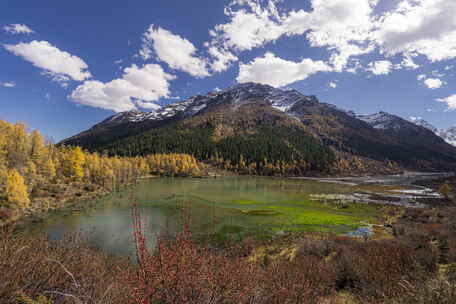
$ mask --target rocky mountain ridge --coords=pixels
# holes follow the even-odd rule
[[[454,146],[456,146],[456,126],[450,127],[447,129],[439,129],[435,127],[426,121],[421,118],[411,117],[409,120],[417,125],[421,126],[430,130],[443,139],[448,143]]]
[[[400,117],[383,112],[372,115],[356,115],[352,112],[340,109],[336,106],[321,102],[314,96],[307,96],[295,90],[284,90],[265,85],[253,83],[237,84],[224,90],[193,97],[149,112],[132,111],[116,114],[89,129],[61,142],[70,145],[80,145],[87,149],[97,151],[105,151],[115,154],[140,154],[177,151],[182,153],[199,154],[202,159],[212,157],[220,151],[246,151],[258,157],[272,157],[272,153],[262,156],[269,148],[262,150],[253,146],[256,141],[266,146],[273,142],[277,150],[285,149],[291,158],[295,155],[305,155],[305,143],[297,141],[299,137],[306,138],[310,136],[319,142],[322,147],[328,147],[335,151],[387,163],[396,162],[407,168],[443,169],[454,163],[456,169],[456,148],[449,145],[429,129],[406,120]],[[229,141],[229,145],[246,145],[246,147],[227,147],[227,142],[221,146],[220,142]],[[197,146],[196,141],[205,148],[204,152]],[[194,142],[189,142],[188,138],[193,138]],[[294,141],[297,146],[289,144]],[[165,136],[165,132],[172,135]]]

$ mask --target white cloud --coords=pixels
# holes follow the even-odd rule
[[[11,81],[12,82],[0,82],[0,86],[8,88],[11,88],[16,86],[16,83]]]
[[[143,37],[143,47],[140,53],[144,60],[150,59],[153,49],[159,60],[167,63],[172,69],[181,70],[188,73],[193,76],[198,77],[205,77],[210,75],[207,69],[207,63],[205,59],[200,58],[196,55],[197,49],[191,42],[160,27],[156,28],[152,25],[151,25]]]
[[[448,107],[448,110],[456,110],[456,94],[454,95],[452,95],[446,98],[435,99],[437,100],[437,101],[446,103]]]
[[[321,61],[314,61],[307,58],[299,62],[288,61],[277,57],[272,53],[267,53],[262,57],[258,57],[251,62],[246,64],[240,64],[239,74],[237,80],[239,83],[254,82],[270,85],[276,87],[281,87],[307,78],[313,74],[323,71],[331,71],[331,67]]]
[[[311,10],[294,10],[285,12],[276,8],[276,4],[282,1],[264,0],[234,0],[226,9],[226,14],[230,19],[227,23],[218,25],[210,32],[213,39],[209,45],[223,46],[226,50],[239,52],[263,46],[267,43],[273,42],[284,36],[304,36],[312,47],[323,47],[329,52],[329,62],[337,72],[347,71],[356,72],[358,64],[355,57],[379,50],[387,58],[396,55],[403,56],[402,61],[388,70],[383,69],[381,74],[389,73],[393,68],[416,69],[420,67],[413,59],[420,55],[424,55],[431,61],[440,61],[456,57],[456,0],[398,0],[397,6],[387,12],[378,14],[374,11],[379,0],[310,0]]]
[[[420,81],[426,79],[427,76],[424,74],[420,74],[417,76],[417,80]]]
[[[247,5],[248,7],[240,9],[236,11],[231,9],[231,7],[226,8],[226,14],[232,19],[227,23],[217,25],[211,33],[227,48],[232,48],[241,51],[249,50],[261,46],[266,43],[277,39],[284,34],[284,29],[279,22],[274,20],[274,13],[270,11],[276,6],[270,1],[270,6],[263,8],[258,4],[252,1],[237,1],[235,4]]]
[[[20,56],[24,59],[30,62],[35,66],[45,70],[48,73],[61,76],[67,76],[77,81],[82,81],[91,77],[91,75],[88,70],[88,65],[80,58],[67,52],[60,50],[46,41],[33,41],[29,43],[20,43],[16,45],[3,45],[7,50],[18,56]]]
[[[336,71],[342,71],[350,62],[350,57],[371,52],[374,48],[373,43],[364,43],[369,36],[369,32],[372,27],[370,16],[377,0],[311,0],[313,11],[307,12],[303,10],[293,11],[281,15],[275,4],[280,1],[262,1],[268,4],[261,7],[261,1],[237,0],[226,8],[226,14],[231,18],[228,23],[218,25],[210,32],[214,39],[211,43],[222,45],[227,49],[233,49],[237,51],[250,50],[276,40],[283,36],[305,35],[313,47],[325,47],[331,52],[330,61],[334,66]],[[234,10],[234,5],[244,5],[240,9]]]
[[[329,82],[328,86],[332,88],[337,88],[337,86],[338,86],[336,82]]]
[[[438,70],[434,70],[430,73],[435,77],[444,77],[447,75],[443,73],[442,73]]]
[[[124,73],[122,79],[116,79],[106,83],[94,80],[86,81],[71,93],[70,98],[74,101],[81,104],[115,111],[119,112],[132,110],[138,107],[153,109],[159,106],[153,102],[163,98],[169,97],[169,81],[175,79],[175,76],[166,73],[159,64],[148,64],[140,68],[135,65],[124,69]]]
[[[234,62],[238,60],[238,58],[230,52],[222,49],[218,49],[217,47],[213,46],[209,47],[208,51],[210,55],[214,57],[216,59],[215,61],[211,63],[211,69],[216,72],[221,72],[227,69],[231,64],[231,62]]]
[[[161,106],[155,103],[139,101],[136,101],[137,106],[141,108],[152,110],[157,110],[161,108]]]
[[[51,80],[59,84],[61,87],[66,88],[68,87],[70,80],[70,79],[68,76],[60,74],[56,74],[48,71],[43,71],[41,74],[44,76],[48,76]]]
[[[372,25],[370,17],[375,6],[376,1],[366,0],[311,0],[313,11],[309,13],[302,10],[290,13],[284,22],[288,35],[300,35],[307,32],[306,36],[312,47],[325,47],[332,52],[331,63],[334,64],[337,71],[341,71],[349,62],[349,57],[365,54],[370,52],[374,49],[372,44],[367,43]]]
[[[425,80],[424,79],[424,83],[428,88],[433,89],[437,89],[441,87],[446,83],[437,78],[429,78]]]
[[[31,29],[31,28],[24,24],[11,24],[3,27],[4,31],[5,31],[12,34],[30,34],[35,32]]]
[[[408,55],[406,55],[403,59],[401,63],[401,67],[403,67],[407,69],[414,70],[419,68],[420,66],[413,61],[413,58]]]
[[[374,39],[381,47],[382,51],[388,55],[405,54],[420,54],[425,55],[431,62],[439,61],[456,57],[456,20],[454,17],[456,14],[456,2],[453,0],[402,0],[398,5],[396,9],[383,15],[377,23],[377,29],[373,34]]]
[[[368,66],[370,67],[366,69],[374,74],[377,75],[386,75],[390,73],[393,68],[393,65],[390,61],[385,60],[372,62]]]

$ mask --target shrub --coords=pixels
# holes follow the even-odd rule
[[[129,267],[127,261],[122,259],[113,259],[100,252],[89,249],[77,236],[67,237],[62,241],[54,242],[49,240],[43,235],[29,235],[13,233],[9,231],[0,231],[0,269],[1,277],[6,279],[0,280],[0,303],[19,303],[18,294],[22,293],[31,299],[46,299],[56,303],[75,303],[75,299],[80,299],[83,304],[100,303],[125,303],[128,293],[120,283],[118,269]]]
[[[424,273],[422,268],[415,259],[414,250],[405,244],[392,240],[384,241],[372,241],[352,244],[349,248],[342,250],[339,256],[334,259],[337,269],[337,283],[339,288],[347,288],[352,290],[356,295],[365,300],[372,301],[376,299],[390,299],[398,296],[403,292],[403,288],[399,283],[405,279],[414,282],[421,279]]]

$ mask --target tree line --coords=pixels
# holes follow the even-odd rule
[[[152,174],[170,176],[187,176],[200,174],[200,164],[193,156],[182,154],[156,154],[139,157],[124,157],[110,156],[98,153],[90,153],[78,147],[57,146],[48,141],[37,131],[28,132],[25,124],[21,123],[13,124],[0,120],[0,211],[9,209],[18,212],[33,208],[34,200],[41,193],[51,185],[63,185],[89,189],[95,187],[109,191],[119,186],[130,183],[140,176]],[[0,221],[2,217],[2,212],[0,212]]]
[[[240,130],[224,136],[216,136],[219,125],[211,124],[194,126],[190,126],[184,123],[176,123],[162,128],[154,129],[139,135],[120,140],[97,149],[113,155],[145,155],[159,153],[183,153],[192,155],[202,161],[208,161],[215,166],[242,174],[279,175],[285,176],[294,175],[302,175],[312,171],[328,171],[333,167],[335,159],[333,151],[311,136],[306,134],[298,127],[278,125],[272,126],[260,125],[252,132]]]

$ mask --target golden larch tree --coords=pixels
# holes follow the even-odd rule
[[[72,177],[76,178],[77,179],[82,179],[84,176],[84,168],[83,168],[85,161],[85,155],[81,148],[79,147],[75,147],[71,152],[70,156],[71,168]]]
[[[14,169],[10,169],[8,173],[6,185],[6,195],[8,202],[23,209],[27,208],[30,203],[27,187],[24,179],[20,173]]]

